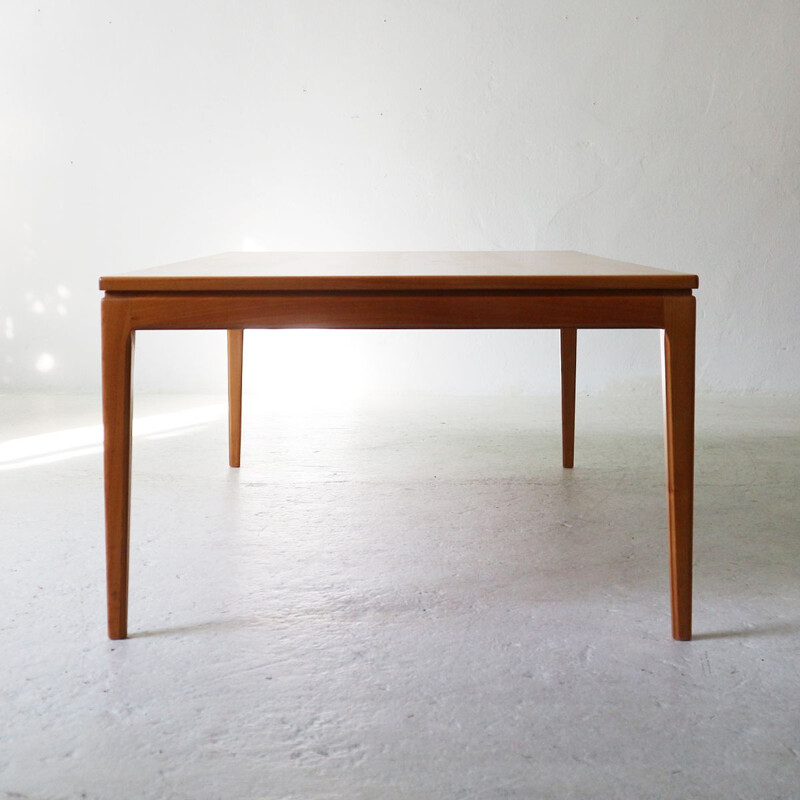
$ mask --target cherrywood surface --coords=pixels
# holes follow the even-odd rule
[[[487,329],[586,327],[591,328],[663,328],[665,293],[625,293],[487,292],[453,290],[433,292],[341,292],[153,293],[110,293],[106,295],[126,304],[134,329],[322,328],[370,329]]]
[[[240,464],[243,330],[247,328],[559,328],[561,332],[562,458],[565,468],[574,463],[575,377],[578,328],[660,328],[664,330],[667,473],[672,624],[675,639],[690,640],[692,625],[692,530],[694,434],[695,300],[690,290],[697,286],[697,276],[625,264],[579,253],[533,253],[265,254],[224,254],[134,274],[100,279],[106,293],[102,305],[103,408],[105,429],[105,501],[109,637],[115,639],[127,637],[130,512],[132,380],[134,332],[141,329],[223,329],[228,331],[229,460],[232,467]]]
[[[257,253],[239,252],[225,253],[100,279],[100,289],[108,291],[281,291],[381,290],[492,289],[689,289],[697,287],[697,276],[623,262],[571,251],[531,251],[527,252],[407,252]]]

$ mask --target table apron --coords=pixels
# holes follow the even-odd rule
[[[190,293],[138,294],[108,292],[103,299],[104,309],[130,330],[163,329],[324,328],[365,329],[448,329],[579,328],[664,328],[665,306],[678,295],[690,297],[689,292],[627,293],[577,293],[563,294],[483,292],[406,292],[236,293]]]

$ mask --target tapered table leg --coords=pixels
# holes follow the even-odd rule
[[[562,462],[564,468],[572,468],[574,463],[575,396],[576,388],[576,362],[577,328],[561,328],[561,391],[562,413]]]
[[[228,330],[228,389],[229,411],[229,463],[231,467],[240,467],[241,439],[242,385],[243,355],[243,330]]]
[[[108,631],[110,639],[125,639],[127,634],[129,555],[131,452],[132,420],[132,377],[134,332],[130,329],[126,300],[105,297],[102,302],[102,362],[106,544]]]
[[[668,503],[672,621],[673,637],[679,640],[690,640],[692,635],[692,570],[694,459],[695,349],[695,298],[691,296],[665,298],[664,367]]]

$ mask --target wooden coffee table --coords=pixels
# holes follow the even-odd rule
[[[691,291],[698,286],[698,276],[634,265],[570,251],[538,252],[228,253],[123,275],[101,277],[103,394],[108,623],[109,637],[118,640],[127,636],[132,418],[132,369],[135,331],[146,329],[223,329],[228,331],[229,425],[229,458],[231,466],[239,466],[241,433],[242,332],[247,328],[460,329],[561,329],[562,433],[564,468],[573,466],[576,342],[578,328],[656,328],[664,330],[667,479],[672,625],[674,639],[691,639],[695,344],[695,299]]]

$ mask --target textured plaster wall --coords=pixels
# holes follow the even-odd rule
[[[574,249],[701,274],[698,359],[700,387],[711,390],[800,390],[800,202],[800,4],[795,0],[607,0],[603,2],[547,0],[323,0],[70,2],[4,0],[0,8],[0,390],[97,390],[99,383],[99,275],[231,249]],[[478,393],[550,392],[557,388],[557,342],[548,332],[312,333],[250,335],[249,379],[316,392],[388,391]],[[137,384],[140,388],[195,391],[223,386],[224,335],[209,333],[147,333],[137,343]],[[581,338],[579,385],[582,390],[655,386],[659,370],[655,332],[589,332]]]

